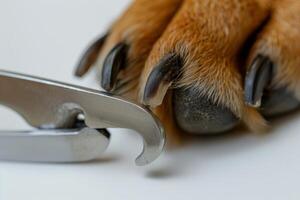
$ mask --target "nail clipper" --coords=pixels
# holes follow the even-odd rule
[[[165,141],[165,136],[164,131],[158,119],[147,108],[120,97],[115,96],[111,94],[99,91],[27,75],[0,70],[0,104],[8,107],[20,114],[31,126],[36,127],[29,131],[0,131],[0,159],[5,160],[42,162],[78,162],[92,160],[98,158],[108,146],[110,135],[105,128],[126,128],[135,130],[143,137],[143,149],[141,154],[136,158],[135,163],[140,166],[148,164],[157,158],[161,153],[164,147]]]

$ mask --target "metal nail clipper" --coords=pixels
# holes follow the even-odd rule
[[[126,128],[135,130],[143,137],[143,149],[141,154],[137,157],[135,161],[137,165],[145,165],[156,159],[162,151],[165,143],[165,137],[163,129],[156,117],[146,108],[124,99],[112,95],[107,93],[85,88],[16,73],[0,70],[0,104],[9,107],[18,113],[31,125],[36,128],[31,131],[0,131],[0,159],[13,160],[47,162],[75,162],[91,160],[97,158],[107,148],[109,141],[109,134],[105,128]]]

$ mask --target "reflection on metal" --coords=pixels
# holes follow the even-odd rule
[[[31,132],[0,132],[0,159],[58,162],[72,162],[90,160],[99,156],[107,147],[109,140],[108,134],[106,134],[105,128],[126,128],[135,130],[142,136],[144,145],[142,153],[136,158],[136,165],[145,165],[156,159],[162,151],[165,143],[165,137],[163,129],[156,117],[146,108],[124,99],[112,95],[107,93],[71,85],[25,75],[0,70],[0,103],[16,111],[31,125],[38,128]]]

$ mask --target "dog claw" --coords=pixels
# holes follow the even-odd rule
[[[178,55],[174,54],[170,54],[161,59],[161,60],[154,69],[153,69],[148,78],[144,89],[144,93],[142,97],[142,100],[145,105],[156,106],[161,104],[164,97],[168,89],[172,84],[178,77],[180,70],[182,66],[182,60]]]
[[[264,91],[268,85],[271,79],[272,71],[272,67],[273,65],[269,58],[265,56],[259,55],[258,55],[253,62],[249,70],[246,75],[245,84],[245,100],[247,104],[253,107],[260,107],[261,105],[261,101],[263,94]]]
[[[97,58],[108,35],[109,34],[105,34],[105,35],[99,38],[88,47],[81,57],[75,71],[75,76],[80,77],[81,77],[87,73],[87,72],[91,67],[97,60]]]
[[[102,88],[106,90],[107,91],[112,91],[117,81],[117,77],[121,69],[125,68],[127,58],[128,46],[127,44],[123,43],[119,43],[110,51],[104,61],[102,72],[102,76],[101,83]]]

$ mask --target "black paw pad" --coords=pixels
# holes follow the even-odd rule
[[[183,130],[190,133],[199,134],[210,134],[223,132],[231,129],[236,126],[240,122],[239,118],[234,115],[229,109],[221,105],[217,105],[213,103],[205,97],[199,95],[199,92],[193,89],[175,89],[173,95],[173,106],[174,116],[178,126]]]
[[[300,107],[300,103],[294,96],[291,92],[289,92],[284,88],[279,88],[281,89],[265,90],[264,95],[262,99],[261,112],[265,117],[273,117],[287,113],[292,111]]]

